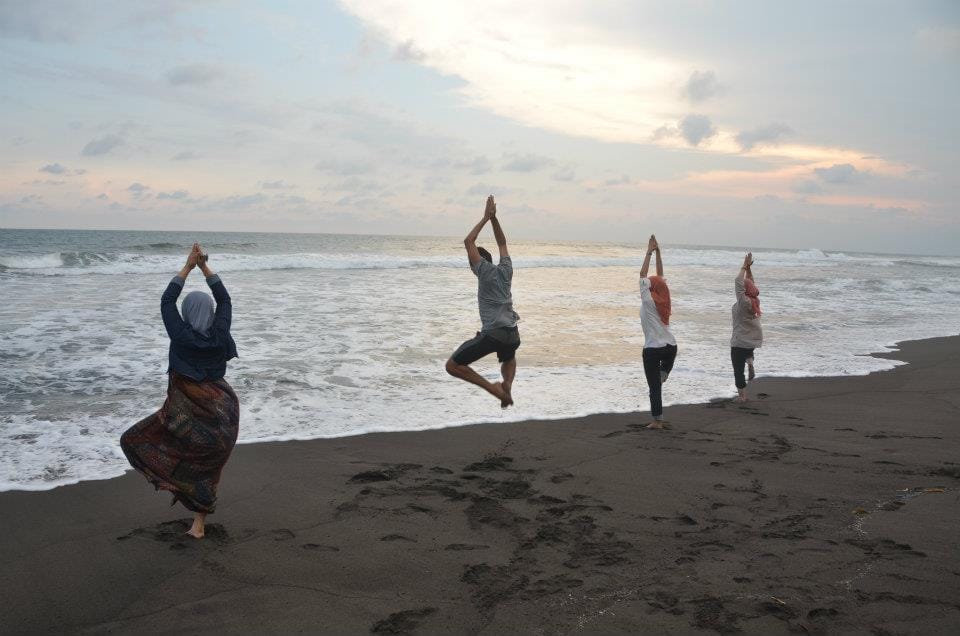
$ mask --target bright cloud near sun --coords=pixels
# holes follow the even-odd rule
[[[722,86],[710,68],[710,58],[684,57],[683,52],[658,50],[640,40],[632,43],[591,24],[592,3],[556,0],[536,1],[447,2],[443,0],[342,0],[343,5],[395,48],[397,55],[462,80],[465,84],[456,90],[469,104],[531,126],[607,142],[657,145],[672,148],[734,154],[819,165],[846,163],[881,174],[899,174],[908,169],[875,157],[865,158],[870,152],[806,143],[782,143],[792,131],[787,126],[774,124],[754,131],[736,131],[697,112],[709,109],[709,100],[724,98]]]

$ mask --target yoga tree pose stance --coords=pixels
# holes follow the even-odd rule
[[[662,386],[666,381],[672,369],[677,353],[676,341],[669,328],[669,320],[671,313],[670,292],[663,271],[661,252],[655,236],[651,235],[640,274],[641,307],[640,312],[641,324],[645,340],[643,352],[643,361],[644,371],[648,385],[652,420],[646,428],[663,429]],[[647,276],[651,258],[656,253],[656,276]]]
[[[758,297],[760,292],[754,283],[752,271],[753,258],[751,252],[744,257],[743,264],[734,282],[736,301],[732,308],[731,358],[738,395],[737,402],[747,402],[746,391],[747,381],[755,378],[754,361],[754,349],[762,346],[761,310]],[[748,378],[744,378],[744,369],[745,363],[748,369]]]
[[[239,424],[239,401],[232,388],[224,379],[227,361],[237,356],[236,346],[230,332],[232,313],[231,299],[219,276],[212,272],[199,245],[195,243],[184,266],[168,285],[161,298],[161,315],[170,340],[167,397],[161,409],[132,426],[121,436],[121,447],[131,465],[157,488],[173,492],[172,506],[178,501],[195,513],[193,524],[187,533],[198,539],[204,536],[206,515],[214,511],[218,484],[222,470],[236,442]],[[184,299],[180,314],[175,304],[191,271],[198,265],[214,297],[202,291],[191,291]]]
[[[478,304],[482,327],[475,337],[463,343],[452,355],[446,363],[446,369],[449,374],[481,387],[500,400],[502,409],[513,405],[512,387],[516,371],[515,352],[521,344],[517,324],[519,317],[513,309],[511,289],[513,269],[505,235],[496,216],[496,206],[493,196],[488,196],[484,217],[470,232],[464,240],[470,266],[478,281]],[[470,364],[495,351],[501,366],[502,382],[491,383],[471,368]],[[477,247],[476,240],[487,221],[491,223],[499,251],[499,265],[493,265],[490,253],[482,247]]]

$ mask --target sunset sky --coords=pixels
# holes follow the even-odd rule
[[[915,1],[624,1],[474,2],[397,0],[267,1],[0,0],[0,227],[286,231],[463,235],[482,213],[485,195],[496,194],[505,226],[512,236],[534,239],[641,241],[653,231],[666,243],[960,254],[960,3]]]

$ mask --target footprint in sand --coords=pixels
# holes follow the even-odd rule
[[[288,529],[283,528],[271,530],[271,533],[275,541],[286,541],[295,538],[295,533]]]
[[[481,544],[474,544],[454,543],[452,544],[448,544],[445,548],[445,550],[454,551],[469,551],[478,550],[489,549],[490,546]]]
[[[148,538],[160,542],[170,544],[170,550],[182,550],[195,543],[213,543],[217,545],[225,545],[231,542],[230,535],[221,524],[207,524],[205,530],[205,538],[199,541],[185,536],[186,532],[192,524],[191,519],[180,519],[161,523],[151,527],[137,528],[125,535],[116,537],[117,541],[124,541],[133,538]]]
[[[370,629],[371,633],[378,634],[407,634],[413,632],[425,618],[429,617],[437,611],[435,607],[422,607],[424,608],[410,609],[394,613],[383,619],[375,623]]]
[[[338,552],[341,550],[337,547],[312,543],[302,544],[301,548],[313,551],[328,552]]]

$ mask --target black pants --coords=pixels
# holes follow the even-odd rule
[[[660,417],[663,413],[661,388],[662,384],[660,372],[669,373],[672,369],[678,350],[676,345],[667,345],[657,348],[643,348],[643,360],[644,370],[649,389],[651,413],[652,417]]]
[[[731,347],[731,359],[734,371],[735,380],[735,384],[738,390],[744,389],[747,385],[744,372],[746,361],[754,357],[754,348]]]

